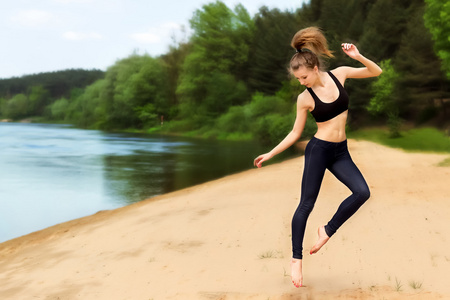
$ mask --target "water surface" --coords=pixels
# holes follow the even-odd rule
[[[52,225],[95,213],[101,210],[112,209],[162,194],[197,184],[250,168],[254,157],[268,150],[253,142],[224,142],[154,135],[115,133],[107,133],[102,131],[77,129],[66,125],[0,123],[0,242],[39,230]]]

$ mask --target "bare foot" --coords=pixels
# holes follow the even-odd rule
[[[292,258],[291,263],[291,278],[294,285],[295,286],[298,288],[303,286],[302,267],[302,261],[303,260],[299,259]]]
[[[326,233],[324,226],[320,226],[318,230],[318,240],[315,245],[314,245],[310,251],[310,254],[313,254],[318,252],[321,248],[329,239],[328,235]]]

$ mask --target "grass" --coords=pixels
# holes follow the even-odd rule
[[[413,289],[420,289],[422,286],[422,282],[416,281],[410,281],[409,284]]]
[[[446,159],[439,163],[438,166],[443,167],[449,167],[450,165],[450,157]]]
[[[275,253],[272,251],[268,251],[264,252],[257,256],[261,259],[269,258],[273,258],[275,257]]]
[[[281,251],[266,251],[257,256],[261,259],[276,258],[283,258]]]
[[[431,252],[430,257],[432,264],[433,267],[437,267],[437,262],[434,260],[439,256],[436,254],[432,253]]]
[[[400,281],[396,278],[395,277],[396,281],[395,288],[397,292],[401,291],[401,287],[402,287],[401,281]]]
[[[401,136],[397,138],[390,138],[388,130],[379,128],[371,128],[369,129],[363,129],[349,132],[348,136],[349,138],[366,140],[385,145],[390,147],[403,149],[407,151],[440,152],[438,153],[450,153],[450,137],[446,136],[443,132],[433,128],[417,128],[404,131],[401,132]],[[445,163],[450,164],[450,157]]]
[[[275,258],[276,258],[276,253],[273,251],[267,251],[263,253],[258,256],[260,259]]]

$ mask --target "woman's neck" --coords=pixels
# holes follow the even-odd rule
[[[324,87],[327,80],[327,72],[319,71],[318,70],[317,78],[315,82],[312,86],[312,88],[317,87],[315,88],[320,88]]]

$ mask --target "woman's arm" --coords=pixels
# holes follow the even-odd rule
[[[270,159],[276,155],[282,152],[291,146],[300,138],[306,123],[308,107],[303,104],[302,98],[302,94],[300,94],[297,101],[297,113],[295,122],[293,128],[285,138],[274,148],[269,152],[261,155],[257,157],[254,161],[254,165],[261,169],[262,163]]]
[[[382,73],[382,69],[374,62],[361,55],[355,45],[346,43],[342,45],[342,50],[350,57],[362,63],[365,67],[360,68],[346,67],[340,67],[335,70],[339,72],[344,74],[345,78],[365,78],[378,76]]]

